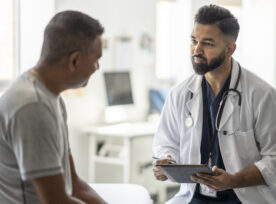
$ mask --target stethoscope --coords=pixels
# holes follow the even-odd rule
[[[233,92],[237,94],[239,99],[238,101],[238,105],[241,106],[241,98],[242,100],[241,94],[237,89],[238,84],[239,84],[241,73],[241,67],[239,63],[238,62],[239,71],[238,75],[234,88],[231,88],[224,92],[223,97],[222,95],[222,99],[220,102],[219,108],[216,116],[215,127],[218,132],[219,130],[219,126],[221,119],[223,111],[227,97],[230,92]],[[184,122],[186,127],[191,127],[193,124],[193,119],[191,113],[189,112],[187,117],[186,118]],[[191,91],[190,99],[194,98],[193,97],[193,94]],[[223,131],[224,134],[227,134],[227,131]]]

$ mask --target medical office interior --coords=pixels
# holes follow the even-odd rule
[[[156,181],[151,170],[152,156],[152,142],[164,102],[169,90],[193,73],[190,57],[190,36],[193,25],[193,17],[198,8],[203,5],[212,3],[221,5],[231,10],[234,15],[238,17],[241,29],[234,58],[238,60],[242,66],[250,70],[275,87],[276,79],[276,1],[272,0],[77,0],[1,0],[0,13],[0,94],[8,87],[9,83],[21,73],[34,66],[39,57],[43,36],[43,31],[50,18],[56,13],[67,9],[82,11],[99,20],[105,28],[105,32],[103,36],[103,55],[100,61],[100,69],[91,78],[87,87],[78,90],[66,91],[63,95],[67,108],[71,150],[74,158],[77,171],[85,181],[95,184],[136,184],[143,187],[155,204],[162,204],[178,191],[179,185],[173,183]],[[116,186],[107,189],[118,190]],[[116,196],[129,196],[125,193]]]

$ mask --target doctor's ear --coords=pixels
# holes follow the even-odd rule
[[[79,64],[80,53],[79,51],[75,51],[77,52],[72,52],[74,53],[70,54],[68,61],[69,69],[71,72],[74,72],[77,68]]]
[[[236,49],[236,43],[229,43],[227,47],[226,54],[228,57],[232,56]]]

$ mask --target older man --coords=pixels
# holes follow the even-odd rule
[[[0,204],[7,204],[14,203],[27,204],[46,203],[52,204],[91,203],[95,204],[106,203],[92,188],[79,178],[75,170],[72,156],[70,151],[66,118],[66,110],[60,93],[67,89],[82,87],[86,85],[90,77],[99,67],[98,61],[102,54],[101,36],[104,30],[98,21],[83,13],[74,11],[64,11],[55,15],[48,24],[44,33],[44,40],[41,55],[37,64],[31,69],[23,74],[17,79],[0,99]]]

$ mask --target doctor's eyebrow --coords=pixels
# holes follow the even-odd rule
[[[214,42],[216,41],[212,38],[204,38],[200,41],[205,41]],[[191,39],[192,40],[196,40],[196,39],[192,34]]]

